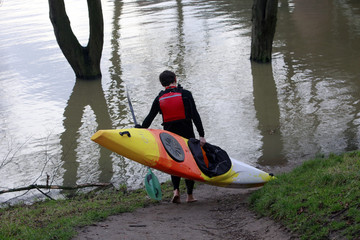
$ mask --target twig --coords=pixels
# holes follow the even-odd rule
[[[36,188],[38,191],[47,197],[52,200],[54,200],[52,197],[42,191],[38,188]]]
[[[18,147],[16,151],[9,150],[5,157],[3,159],[0,165],[0,169],[1,168],[5,166],[11,162],[12,162],[18,152],[20,152],[20,151],[30,139],[29,137],[27,140],[20,145],[20,147]]]

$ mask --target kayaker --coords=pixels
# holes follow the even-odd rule
[[[176,73],[166,70],[159,75],[160,82],[165,89],[159,93],[153,102],[149,113],[140,127],[144,128],[148,128],[158,113],[162,114],[163,121],[162,125],[165,130],[175,133],[187,139],[195,137],[193,126],[194,122],[199,135],[200,145],[203,146],[206,142],[204,135],[204,130],[200,116],[196,108],[196,104],[190,91],[183,89],[180,85],[177,85]],[[181,177],[171,175],[171,179],[174,187],[174,194],[172,200],[173,203],[180,203],[180,193],[179,188]],[[194,180],[185,179],[187,190],[187,202],[189,203],[197,201],[193,195]]]

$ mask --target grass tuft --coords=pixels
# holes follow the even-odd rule
[[[352,152],[340,155],[331,155],[327,158],[318,158],[306,162],[302,165],[289,173],[279,175],[275,180],[268,183],[262,188],[251,195],[250,200],[250,205],[256,212],[262,216],[267,216],[280,221],[286,226],[300,235],[302,239],[328,239],[332,237],[346,239],[353,239],[358,236],[360,229],[360,193],[359,189],[360,175],[360,152]]]
[[[105,220],[108,216],[133,211],[139,208],[158,203],[158,202],[150,199],[147,195],[145,189],[141,189],[130,191],[108,189],[104,191],[76,195],[70,199],[60,200],[48,200],[30,205],[24,205],[22,204],[5,208],[0,208],[0,240],[5,239],[61,239],[72,239],[76,234],[76,228],[89,225],[95,222]],[[172,194],[172,187],[171,183],[167,182],[162,185],[163,201],[170,201]],[[181,191],[185,191],[185,185],[182,180]]]

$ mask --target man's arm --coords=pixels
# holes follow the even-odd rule
[[[206,142],[204,136],[205,135],[203,126],[200,115],[199,114],[197,110],[195,102],[193,97],[190,91],[189,93],[188,91],[189,95],[189,100],[191,105],[192,119],[195,125],[200,137],[200,141],[204,142],[204,143]]]
[[[145,119],[144,120],[141,127],[144,128],[148,128],[151,124],[154,119],[159,112],[160,109],[159,104],[158,98],[157,96],[153,102],[152,106],[149,113]]]

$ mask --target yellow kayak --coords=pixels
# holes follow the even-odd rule
[[[201,149],[198,140],[194,139],[186,139],[176,134],[164,130],[154,129],[131,128],[127,129],[98,130],[90,139],[102,146],[127,158],[142,164],[169,174],[213,185],[225,187],[244,188],[256,187],[261,186],[273,178],[272,175],[256,168],[227,156],[226,152],[216,146],[207,143]]]

